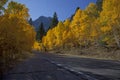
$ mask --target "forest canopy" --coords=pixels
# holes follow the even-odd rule
[[[46,36],[43,37],[41,45],[42,43],[44,47],[49,50],[58,48],[73,47],[80,47],[85,46],[83,47],[100,46],[113,47],[120,48],[120,13],[120,4],[119,6],[120,1],[116,0],[99,0],[95,3],[91,3],[87,6],[85,10],[81,10],[80,8],[77,8],[76,11],[71,19],[66,19],[66,20],[62,22],[60,21],[55,27],[51,29],[47,32]]]

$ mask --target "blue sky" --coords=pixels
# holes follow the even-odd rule
[[[75,12],[76,8],[76,7],[80,7],[81,9],[85,9],[87,5],[91,2],[94,2],[95,4],[96,0],[14,0],[12,1],[16,1],[18,2],[26,5],[29,9],[30,16],[31,16],[33,20],[34,20],[41,16],[45,16],[50,17],[50,16],[52,17],[54,12],[57,12],[58,18],[58,19],[62,21],[69,17]]]

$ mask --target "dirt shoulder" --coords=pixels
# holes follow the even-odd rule
[[[59,49],[48,51],[49,53],[53,53],[61,55],[66,55],[71,56],[69,55],[82,57],[88,58],[92,58],[95,59],[93,58],[97,59],[112,60],[119,60],[120,62],[120,50],[118,49],[114,49],[110,48],[112,49],[104,48],[95,47],[91,47],[89,48],[84,48],[80,49],[82,48],[78,48],[64,49]]]

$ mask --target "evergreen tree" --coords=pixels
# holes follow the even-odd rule
[[[45,31],[43,23],[41,21],[41,23],[37,32],[37,37],[36,35],[37,40],[40,40],[41,41],[43,36],[45,35]]]
[[[9,1],[7,0],[0,0],[0,15],[2,15],[2,12],[5,10],[4,5]]]
[[[53,16],[50,28],[54,28],[56,25],[57,27],[57,25],[59,21],[58,20],[57,13],[55,12]]]
[[[71,21],[72,21],[74,16],[75,16],[75,13],[78,12],[76,11],[80,9],[80,7],[77,7],[74,14],[71,15],[70,20]]]
[[[102,9],[103,0],[97,0],[96,2],[97,8],[101,13]]]
[[[32,17],[31,19],[30,17],[29,21],[28,21],[30,25],[33,25]]]

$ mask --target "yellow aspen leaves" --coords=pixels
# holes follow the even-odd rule
[[[36,31],[35,33],[33,26],[30,25],[27,20],[28,20],[29,15],[28,13],[28,9],[24,6],[26,5],[19,4],[21,3],[13,2],[13,1],[9,3],[7,8],[6,9],[4,14],[0,16],[0,53],[2,56],[3,60],[7,59],[10,60],[18,58],[20,58],[22,52],[27,51],[31,51],[35,40]],[[7,60],[6,61],[7,63]]]
[[[62,47],[60,48],[69,47],[75,47],[86,46],[88,47],[94,44],[103,45],[114,45],[116,42],[117,47],[119,47],[120,49],[120,4],[119,6],[120,0],[103,0],[102,8],[100,12],[100,10],[98,10],[98,5],[93,3],[91,3],[87,6],[85,10],[82,10],[79,8],[78,7],[74,15],[71,20],[67,19],[63,22],[59,22],[58,25],[48,31],[46,35],[43,39],[42,42],[47,49],[52,49]],[[106,44],[101,44],[104,43]]]
[[[111,26],[104,26],[102,27],[101,28],[102,33],[103,32],[107,32],[111,31],[112,27],[111,29]]]

